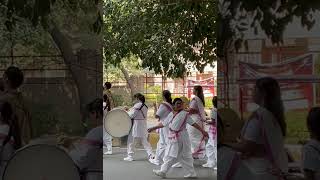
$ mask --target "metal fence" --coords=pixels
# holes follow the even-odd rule
[[[204,95],[206,98],[210,107],[212,106],[211,103],[212,96],[216,94],[216,80],[213,74],[214,73],[200,74],[195,75],[191,76],[187,76],[183,78],[171,79],[163,76],[159,76],[154,74],[147,73],[140,77],[136,77],[134,81],[135,89],[136,91],[144,94],[148,103],[161,102],[162,100],[162,90],[169,90],[172,94],[172,98],[185,96],[183,97],[191,98],[193,86],[196,85],[202,85],[204,89]],[[124,81],[115,81],[111,82],[113,86],[114,92],[117,96],[121,95],[122,96],[130,96],[129,93],[124,93],[119,89],[127,89],[127,91],[130,91],[128,84]],[[206,80],[209,82],[205,86]],[[194,81],[197,83],[190,83]],[[197,84],[198,81],[202,83]],[[122,92],[122,94],[118,93]]]

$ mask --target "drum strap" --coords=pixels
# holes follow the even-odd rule
[[[145,105],[148,109],[148,107],[143,103],[139,109],[134,109],[140,111],[144,119],[136,119],[135,117],[132,119],[137,120],[145,120],[145,116],[142,110],[142,109]]]

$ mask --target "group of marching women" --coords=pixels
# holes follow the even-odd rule
[[[157,151],[155,158],[152,162],[157,165],[161,165],[160,170],[154,170],[154,172],[157,176],[166,177],[167,172],[173,167],[181,166],[187,173],[184,177],[189,178],[193,178],[197,177],[193,164],[194,159],[205,159],[207,156],[207,163],[202,166],[213,169],[216,165],[216,139],[216,129],[215,125],[216,119],[216,106],[217,100],[215,96],[212,101],[215,106],[211,112],[211,117],[207,120],[204,108],[205,105],[203,91],[201,86],[194,86],[194,97],[191,101],[188,108],[184,105],[184,101],[178,97],[171,102],[171,95],[169,91],[163,91],[163,98],[165,101],[159,107],[156,116],[160,120],[158,125],[155,126],[148,129],[149,132],[159,129],[160,139],[157,145]],[[209,124],[209,131],[205,132],[205,125]]]
[[[191,101],[188,108],[185,107],[187,106],[181,98],[176,98],[172,100],[170,91],[164,90],[162,94],[163,98],[163,101],[157,110],[155,117],[159,120],[159,124],[148,129],[147,124],[147,117],[148,107],[145,103],[145,98],[142,94],[138,93],[134,95],[135,101],[133,107],[126,110],[133,121],[133,128],[128,136],[127,147],[127,157],[123,159],[126,161],[134,161],[134,143],[137,139],[141,140],[143,146],[147,153],[149,162],[156,165],[161,166],[161,170],[154,170],[155,174],[162,177],[165,177],[170,168],[180,166],[188,173],[184,176],[188,178],[197,176],[193,165],[194,159],[207,160],[207,163],[203,165],[203,167],[215,169],[216,165],[216,118],[217,114],[216,110],[217,102],[216,96],[212,99],[214,106],[212,109],[210,118],[206,118],[204,96],[202,86],[194,86],[194,96]],[[157,146],[156,153],[154,153],[150,144],[148,141],[148,133],[158,130],[160,136]],[[104,138],[107,151],[105,154],[112,154],[111,136],[106,133]],[[111,103],[108,99],[108,93],[105,93],[105,104]],[[207,126],[209,126],[209,131],[205,130]]]

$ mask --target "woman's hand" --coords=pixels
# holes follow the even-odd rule
[[[148,133],[150,133],[156,129],[153,127],[149,128],[148,128],[147,132],[148,130]]]

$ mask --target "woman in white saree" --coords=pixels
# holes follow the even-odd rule
[[[218,179],[229,180],[236,180],[240,179],[253,180],[277,180],[284,179],[284,174],[288,172],[288,162],[286,152],[284,146],[284,138],[286,134],[286,125],[284,115],[284,110],[281,98],[280,88],[278,82],[272,78],[266,77],[265,78],[257,79],[253,97],[254,101],[259,107],[251,116],[244,126],[239,139],[238,143],[228,144],[229,148],[227,148],[223,151],[219,150],[219,168]]]
[[[159,118],[159,122],[164,122],[167,118],[169,114],[173,111],[172,103],[171,92],[168,90],[164,90],[162,93],[163,101],[164,99],[163,103],[161,103],[155,115],[158,120]],[[157,144],[156,154],[155,159],[153,162],[155,165],[159,165],[163,163],[164,154],[165,154],[166,145],[168,144],[167,139],[167,135],[169,134],[169,130],[168,127],[164,127],[164,128],[159,129],[158,134],[159,132],[159,140]]]
[[[193,92],[194,96],[189,105],[189,112],[191,115],[191,117],[200,127],[204,128],[204,124],[206,120],[204,106],[205,108],[205,103],[204,99],[203,88],[200,86],[195,86]],[[187,127],[191,142],[191,150],[192,152],[193,158],[198,159],[204,159],[206,155],[205,146],[205,140],[203,134],[198,130],[192,126],[188,125]]]

